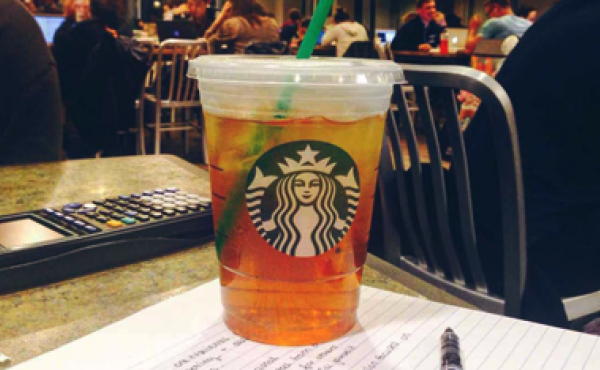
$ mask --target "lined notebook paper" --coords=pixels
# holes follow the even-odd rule
[[[18,370],[76,369],[97,370],[194,370],[233,369],[266,370],[413,369],[432,370],[440,368],[440,336],[447,327],[451,327],[460,337],[464,370],[525,369],[600,369],[600,337],[593,336],[419,299],[363,286],[358,316],[360,323],[347,335],[335,341],[319,345],[303,347],[281,347],[258,344],[239,337],[230,332],[221,321],[220,290],[216,280],[151,307],[85,337],[14,368]]]

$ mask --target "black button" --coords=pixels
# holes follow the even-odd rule
[[[77,227],[81,229],[85,228],[86,224],[85,222],[78,220],[74,221],[73,224]]]
[[[160,205],[155,205],[151,207],[153,208],[152,209],[156,211],[162,211],[164,208]]]
[[[154,192],[152,191],[143,191],[142,194],[144,196],[150,196],[154,194]]]
[[[178,201],[174,203],[176,204],[174,205],[184,207],[188,205],[188,202],[182,201]]]
[[[155,204],[153,202],[149,201],[145,201],[141,203],[141,206],[145,207],[149,208],[147,207],[151,207]]]
[[[112,198],[108,198],[105,200],[112,202],[117,202],[118,200],[118,198],[116,197],[110,197]]]
[[[151,212],[151,209],[144,207],[145,208],[140,208],[138,211],[138,212],[143,214],[147,214]]]
[[[79,203],[73,202],[75,203],[70,203],[65,205],[65,207],[74,209],[78,209],[82,207],[82,205],[83,204]]]
[[[116,205],[116,204],[109,202],[105,202],[104,207],[111,209],[117,206]]]
[[[103,209],[99,211],[102,215],[110,215],[112,212],[109,210]]]
[[[169,193],[177,193],[175,192],[179,191],[179,189],[174,187],[169,187],[171,188],[166,188],[165,191]]]
[[[128,211],[124,212],[124,215],[129,217],[133,217],[137,215],[137,212],[135,211]]]
[[[163,211],[163,215],[164,214],[168,216],[172,216],[176,214],[176,212],[172,209],[166,209]]]
[[[113,211],[118,213],[122,213],[124,212],[124,208],[117,206],[113,208]]]
[[[139,209],[141,207],[139,206],[141,205],[132,203],[128,205],[129,208],[135,210]]]
[[[151,212],[150,215],[152,217],[158,219],[163,217],[162,213],[158,212]]]
[[[88,212],[84,215],[87,217],[93,219],[97,217],[97,214],[94,212]]]
[[[176,205],[172,203],[166,203],[162,204],[163,208],[167,209],[171,209],[176,208]]]
[[[139,221],[144,222],[148,221],[150,219],[149,216],[142,214],[138,214],[136,217]]]
[[[120,213],[114,212],[110,214],[110,217],[114,219],[119,220],[123,217]]]
[[[183,214],[188,213],[188,209],[184,207],[177,207],[174,209],[178,212]]]
[[[53,209],[47,208],[43,210],[44,213],[51,216],[54,215],[55,211]]]
[[[162,200],[164,197],[164,195],[160,194],[156,194],[152,196],[153,201],[154,200],[159,199],[157,200]]]
[[[165,190],[163,189],[155,189],[154,192],[156,194],[164,194]]]
[[[191,211],[199,211],[200,209],[201,208],[197,205],[195,204],[191,204],[186,207]]]
[[[120,194],[119,199],[124,200],[129,200],[130,198],[130,196],[126,195],[121,195]]]
[[[186,201],[190,204],[194,204],[199,205],[201,202],[197,199],[189,199]]]
[[[103,216],[99,216],[95,219],[99,222],[104,223],[108,221],[109,219],[107,217]]]
[[[116,202],[118,203],[117,204],[121,205],[122,206],[128,206],[129,204],[130,203],[124,200],[120,200]]]
[[[76,219],[70,216],[65,216],[64,219],[66,222],[71,223],[75,222]]]
[[[135,198],[137,199],[141,198],[142,194],[134,193],[135,194],[131,194],[131,198]]]
[[[92,202],[97,205],[102,206],[106,203],[105,202],[100,200],[96,200]]]
[[[62,211],[64,212],[62,213],[68,214],[72,214],[76,212],[76,210],[72,208],[67,207],[63,207]]]
[[[64,219],[65,216],[63,216],[65,215],[59,212],[55,212],[54,214],[54,218],[55,217],[59,219]]]

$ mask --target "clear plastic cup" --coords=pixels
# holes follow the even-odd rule
[[[335,58],[299,60],[288,57],[221,56],[201,56],[190,63],[189,76],[198,80],[207,136],[217,253],[219,258],[225,324],[236,334],[254,341],[280,345],[308,345],[332,340],[348,332],[355,324],[363,268],[367,255],[367,246],[385,118],[394,84],[405,82],[401,68],[394,62]]]

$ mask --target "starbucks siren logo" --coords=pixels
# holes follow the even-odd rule
[[[358,206],[360,190],[358,169],[350,156],[340,148],[334,145],[318,141],[298,141],[277,146],[266,152],[257,160],[248,177],[246,192],[247,208],[253,223],[262,238],[279,251],[295,257],[311,257],[327,252],[340,242],[351,226]]]

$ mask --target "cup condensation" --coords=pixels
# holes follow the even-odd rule
[[[342,336],[355,325],[363,266],[365,262],[383,131],[393,85],[404,82],[401,68],[393,62],[335,58],[298,60],[288,57],[203,56],[190,63],[189,76],[198,80],[207,138],[217,251],[219,259],[225,324],[235,333],[250,340],[277,345],[305,345],[325,342]]]

